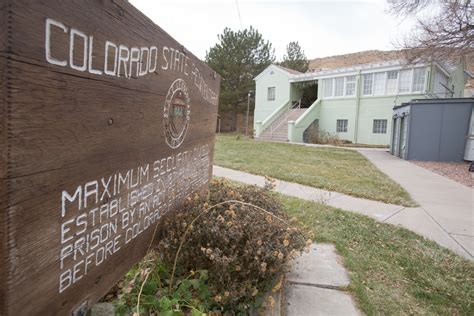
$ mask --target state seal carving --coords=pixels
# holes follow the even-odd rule
[[[190,100],[188,88],[186,83],[183,79],[179,78],[173,82],[168,91],[165,101],[163,115],[165,139],[167,144],[172,148],[178,148],[182,143],[186,135],[189,126],[190,118]]]

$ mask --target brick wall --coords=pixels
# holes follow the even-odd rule
[[[240,113],[227,112],[219,114],[220,118],[220,132],[224,133],[229,132],[245,133],[246,113]],[[248,134],[251,135],[253,134],[253,113],[249,113],[248,126]],[[219,121],[217,127],[219,130]]]

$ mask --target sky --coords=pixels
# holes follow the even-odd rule
[[[281,60],[286,50],[286,45],[291,41],[298,41],[309,59],[374,49],[383,50],[394,49],[396,44],[413,26],[413,21],[409,19],[397,19],[386,12],[387,5],[385,0],[346,1],[332,0],[321,1],[315,0],[252,0],[130,0],[131,3],[199,58],[204,59],[206,52],[218,42],[217,35],[222,33],[225,27],[235,30],[252,26],[258,30],[264,38],[272,43],[277,60]]]

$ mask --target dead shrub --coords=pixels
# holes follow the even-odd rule
[[[309,131],[308,136],[308,141],[309,143],[318,144],[326,144],[335,145],[350,144],[351,142],[352,141],[344,140],[340,139],[337,134],[332,134],[322,129],[316,128],[314,128]]]
[[[307,238],[300,229],[289,224],[289,218],[282,212],[280,203],[267,191],[254,186],[238,187],[222,180],[213,180],[207,198],[196,196],[189,198],[185,206],[172,217],[166,220],[157,250],[166,266],[170,267],[174,265],[175,257],[179,248],[179,254],[176,258],[176,275],[187,275],[190,271],[207,270],[209,276],[208,285],[214,299],[214,309],[236,313],[246,313],[253,305],[257,298],[266,291],[277,274],[283,272],[289,259],[297,255],[304,248]]]

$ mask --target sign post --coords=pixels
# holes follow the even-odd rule
[[[220,78],[213,71],[126,1],[60,0],[36,1],[19,0],[13,1],[5,0],[0,2],[0,74],[1,78],[0,111],[0,315],[78,314],[102,297],[146,252],[154,230],[161,217],[179,206],[187,196],[205,188],[211,178]],[[176,13],[176,23],[181,23]]]

